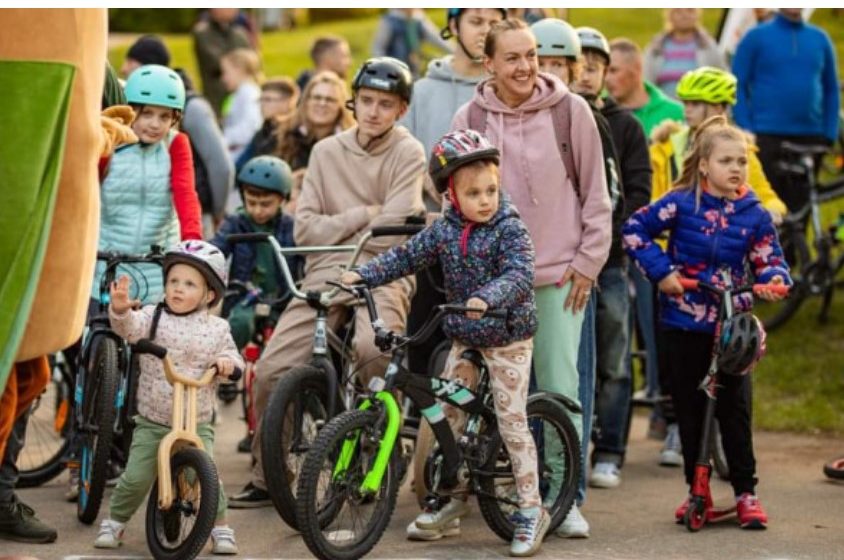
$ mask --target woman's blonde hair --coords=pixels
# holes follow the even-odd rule
[[[277,129],[278,147],[276,155],[291,164],[299,149],[297,137],[288,133],[301,127],[305,130],[305,142],[317,140],[313,128],[307,117],[307,102],[316,86],[322,84],[328,84],[332,86],[339,103],[338,113],[333,128],[344,130],[352,127],[355,123],[353,115],[346,107],[346,101],[351,97],[347,84],[332,71],[324,71],[316,74],[309,80],[302,93],[296,111],[292,114],[282,118]]]
[[[226,53],[220,60],[226,60],[242,71],[256,82],[260,83],[264,80],[261,70],[261,62],[259,56],[254,50],[245,48],[239,48]]]
[[[682,173],[674,183],[673,188],[677,190],[696,190],[697,198],[699,203],[701,175],[699,168],[701,160],[709,158],[718,142],[722,140],[739,141],[747,144],[747,137],[745,133],[736,127],[729,124],[725,116],[721,115],[714,115],[704,120],[694,133],[691,149],[685,157],[683,162]]]

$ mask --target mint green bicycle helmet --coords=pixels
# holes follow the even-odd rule
[[[185,90],[183,82],[176,72],[164,66],[156,65],[144,65],[132,72],[128,78],[124,89],[128,104],[145,105],[152,105],[166,107],[180,111],[183,111],[185,103]]]
[[[262,190],[280,194],[285,199],[289,199],[292,187],[293,180],[291,168],[287,163],[278,157],[267,155],[251,158],[242,168],[236,177],[241,188],[246,185]]]
[[[678,83],[676,91],[678,98],[683,101],[700,101],[712,104],[723,104],[736,105],[737,78],[729,72],[715,67],[705,66],[688,72],[683,75]]]
[[[568,23],[562,20],[554,18],[547,18],[534,23],[530,28],[536,39],[538,56],[578,58],[581,54],[581,42],[575,29]]]

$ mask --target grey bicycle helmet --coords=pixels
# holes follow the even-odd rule
[[[582,51],[590,50],[600,53],[605,59],[608,65],[611,57],[611,55],[609,43],[604,35],[596,29],[591,27],[582,26],[575,29],[580,40]]]
[[[733,316],[722,324],[720,337],[718,342],[719,346],[718,364],[719,370],[723,373],[733,375],[743,375],[749,372],[765,353],[766,347],[765,341],[766,337],[765,331],[759,320],[752,313],[744,312]]]

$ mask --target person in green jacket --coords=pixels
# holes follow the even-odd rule
[[[222,104],[227,92],[221,80],[221,74],[220,61],[225,54],[239,48],[252,49],[249,40],[242,28],[233,25],[239,10],[235,8],[209,8],[208,13],[208,18],[200,21],[195,25],[192,31],[195,52],[200,72],[204,96],[208,99],[218,118],[220,117]]]
[[[617,38],[610,42],[611,59],[606,78],[606,87],[613,98],[624,108],[630,109],[644,127],[646,136],[650,137],[652,129],[667,119],[683,123],[683,105],[669,98],[658,87],[644,79],[642,55],[641,49],[629,39]]]

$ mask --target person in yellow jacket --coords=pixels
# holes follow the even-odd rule
[[[683,160],[690,145],[697,126],[712,115],[727,115],[730,109],[736,102],[737,79],[733,74],[721,69],[706,66],[684,73],[677,87],[677,94],[684,106],[684,116],[688,127],[672,121],[666,121],[654,129],[651,136],[650,156],[653,172],[651,200],[657,200],[669,191],[683,166]],[[778,225],[787,211],[785,204],[778,197],[766,177],[757,154],[758,148],[749,141],[748,164],[748,183],[772,217],[774,223]]]

